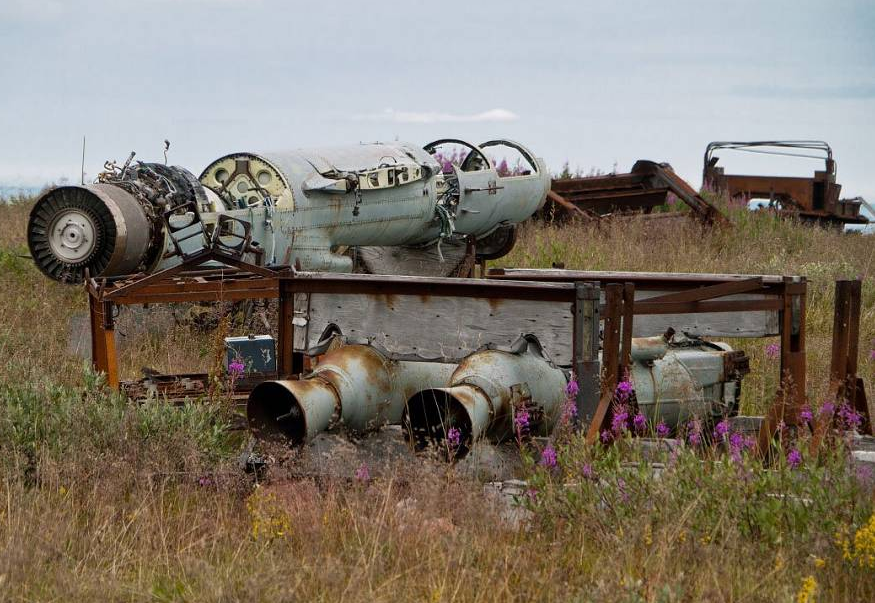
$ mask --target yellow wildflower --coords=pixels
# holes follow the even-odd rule
[[[814,562],[815,567],[819,568],[823,568],[826,564],[826,562],[823,558],[815,557]]]
[[[780,551],[775,555],[774,569],[777,573],[784,569],[785,565],[785,561],[782,553]]]
[[[875,568],[875,513],[873,513],[868,522],[855,532],[853,558],[857,563],[859,567]]]
[[[816,579],[811,575],[804,578],[796,599],[797,603],[813,603],[814,599],[813,597],[818,585]]]
[[[269,541],[289,535],[291,528],[291,522],[287,513],[278,502],[274,493],[266,493],[260,488],[256,488],[255,492],[247,498],[246,505],[250,517],[251,527],[250,532],[254,540],[264,539]]]

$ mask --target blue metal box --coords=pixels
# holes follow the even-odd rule
[[[252,335],[241,337],[225,337],[226,356],[225,367],[235,359],[239,359],[245,365],[245,373],[275,373],[277,369],[275,345],[275,339],[268,335]]]

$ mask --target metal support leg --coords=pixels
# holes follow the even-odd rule
[[[577,414],[575,424],[576,430],[589,423],[595,414],[599,400],[600,361],[598,356],[599,342],[599,320],[600,288],[598,283],[587,283],[575,282],[575,302],[573,310],[574,322],[573,336],[574,360],[573,370],[578,386],[576,401]]]

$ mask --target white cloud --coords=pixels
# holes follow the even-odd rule
[[[382,113],[360,116],[361,119],[377,121],[387,121],[397,123],[416,123],[421,124],[444,123],[500,122],[517,121],[520,117],[516,113],[502,108],[495,108],[485,111],[472,114],[463,114],[436,112],[396,111],[392,109],[386,109]]]

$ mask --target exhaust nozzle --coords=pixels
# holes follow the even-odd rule
[[[561,369],[555,368],[541,355],[539,346],[535,340],[527,340],[524,349],[514,353],[495,350],[477,352],[467,357],[452,374],[449,387],[423,389],[408,399],[403,423],[417,450],[432,445],[444,450],[454,445],[453,455],[456,459],[464,457],[476,441],[484,437],[497,443],[514,435],[514,413],[523,407],[534,412],[529,432],[538,435],[549,435],[559,417],[565,398],[564,391],[567,381]],[[448,441],[451,429],[455,429],[452,439],[458,438],[458,443]]]
[[[456,365],[442,363],[389,360],[373,347],[364,345],[347,345],[326,354],[313,372],[299,381],[267,381],[255,387],[249,397],[247,405],[247,418],[252,435],[265,440],[287,440],[293,445],[300,445],[340,423],[354,432],[365,432],[385,424],[400,423],[406,399],[422,386],[433,387],[446,384]]]
[[[302,444],[330,426],[339,404],[336,392],[326,383],[318,379],[292,381],[267,381],[256,386],[251,393],[247,406],[247,418],[250,429],[257,438],[269,441],[287,441],[296,446]]]

